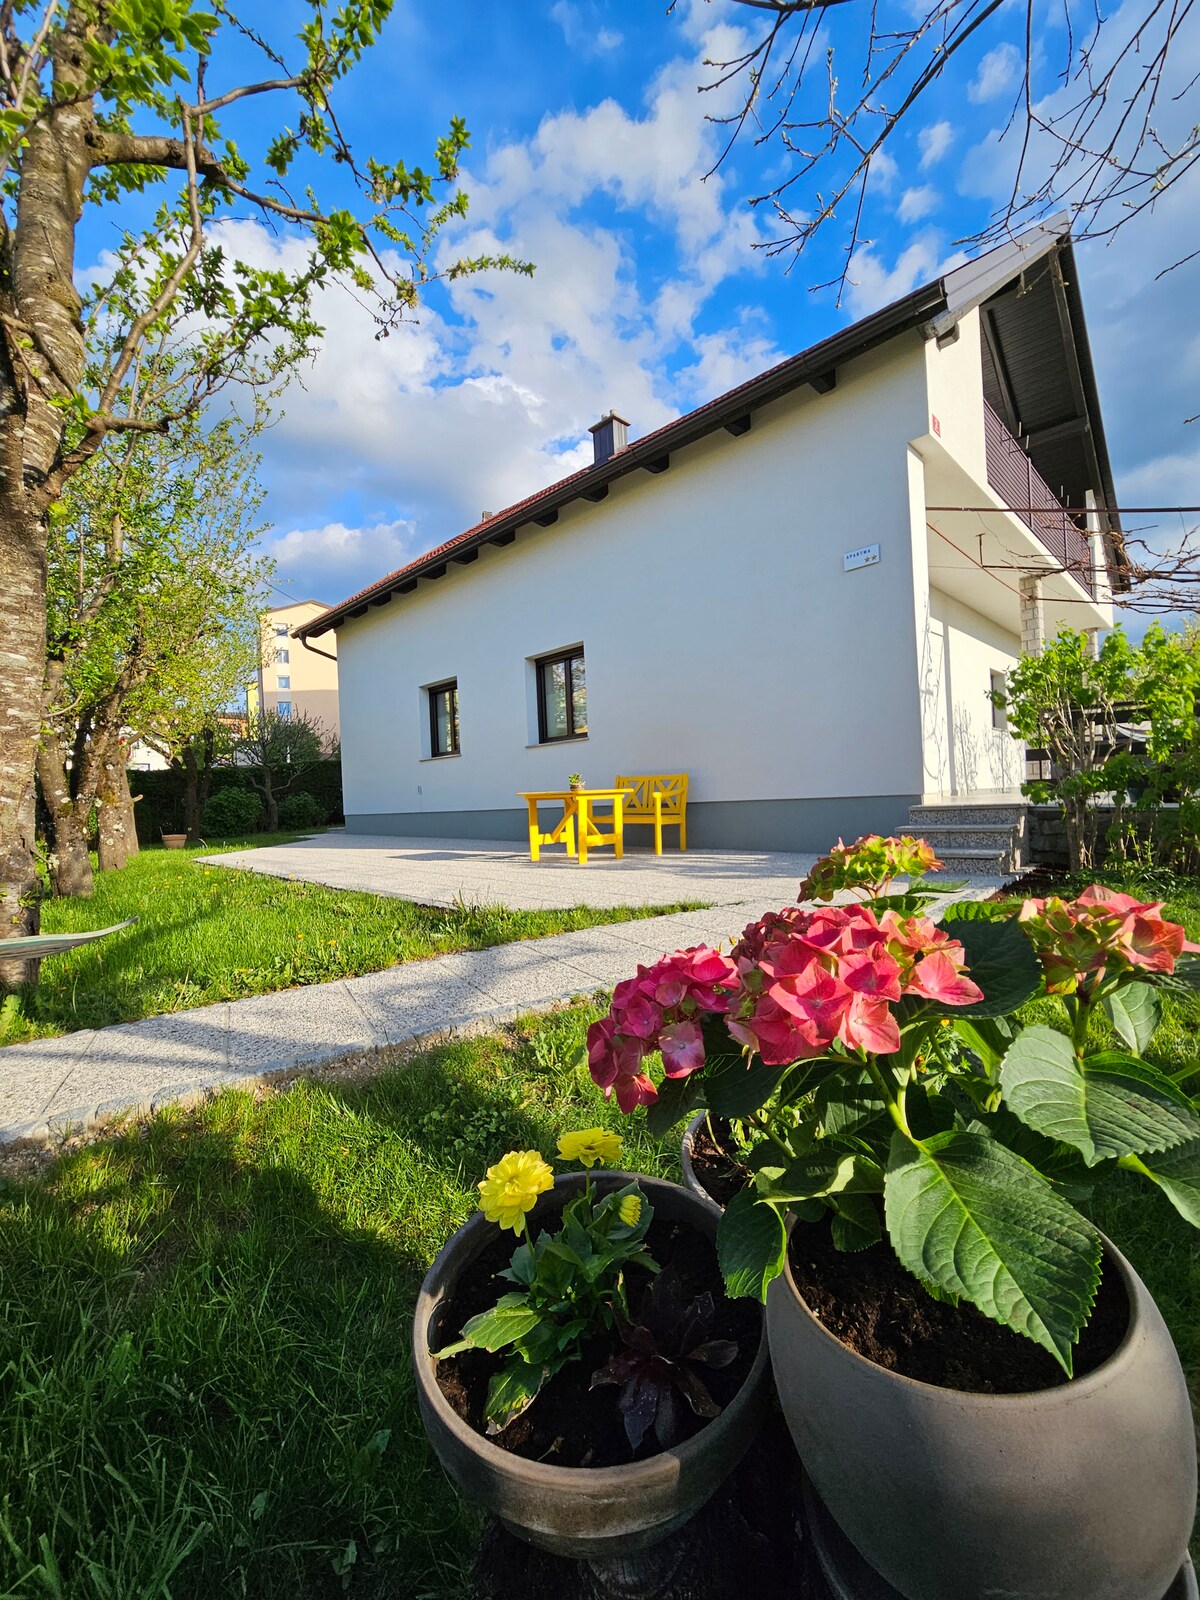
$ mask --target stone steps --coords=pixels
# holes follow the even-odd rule
[[[910,808],[908,831],[922,837],[935,849],[947,872],[957,875],[1010,876],[1021,871],[1027,863],[1027,835],[1026,808],[1024,804],[982,803],[973,805],[968,801],[950,801],[945,803],[915,805]]]

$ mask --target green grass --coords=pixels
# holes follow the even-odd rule
[[[41,1600],[212,1600],[299,1600],[343,1594],[447,1600],[463,1595],[477,1530],[429,1455],[417,1414],[408,1348],[415,1293],[432,1256],[475,1205],[474,1181],[506,1148],[537,1147],[549,1156],[563,1128],[605,1123],[626,1135],[629,1166],[674,1175],[673,1153],[648,1140],[641,1119],[623,1119],[571,1063],[595,1010],[581,1004],[485,1040],[465,1041],[428,1053],[359,1087],[311,1080],[260,1101],[231,1092],[190,1113],[165,1113],[134,1133],[66,1155],[34,1181],[0,1183],[0,1595]]]
[[[89,900],[48,900],[42,908],[43,932],[71,932],[106,926],[137,915],[137,927],[44,963],[38,985],[22,993],[18,1013],[0,1024],[0,1043],[129,1021],[221,1001],[382,970],[396,963],[685,909],[676,907],[515,911],[500,905],[430,908],[401,900],[199,864],[195,857],[213,852],[208,845],[189,850],[146,849],[119,872],[97,873],[95,895]],[[230,844],[228,849],[281,841],[277,835]]]

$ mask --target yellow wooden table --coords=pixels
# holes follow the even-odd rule
[[[626,795],[625,788],[522,792],[519,797],[527,802],[531,861],[538,862],[542,844],[564,843],[569,856],[576,856],[580,865],[586,865],[590,848],[612,845],[616,859],[623,859],[623,807]],[[543,803],[561,803],[564,808],[563,819],[549,832],[541,832],[538,807]],[[611,832],[603,832],[599,824],[611,819],[592,816],[592,803],[598,800],[612,803]]]

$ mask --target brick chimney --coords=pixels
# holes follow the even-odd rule
[[[628,422],[620,417],[614,412],[610,411],[588,430],[593,436],[594,456],[594,464],[599,465],[625,450],[628,442],[627,436]]]

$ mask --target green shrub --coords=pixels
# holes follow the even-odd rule
[[[205,835],[220,838],[234,837],[255,832],[260,825],[262,810],[261,802],[257,796],[245,790],[227,789],[218,792],[211,797],[205,806],[202,818],[202,830]]]
[[[305,791],[301,791],[283,798],[278,807],[280,827],[287,830],[303,830],[323,825],[326,820],[326,810],[315,796]]]

